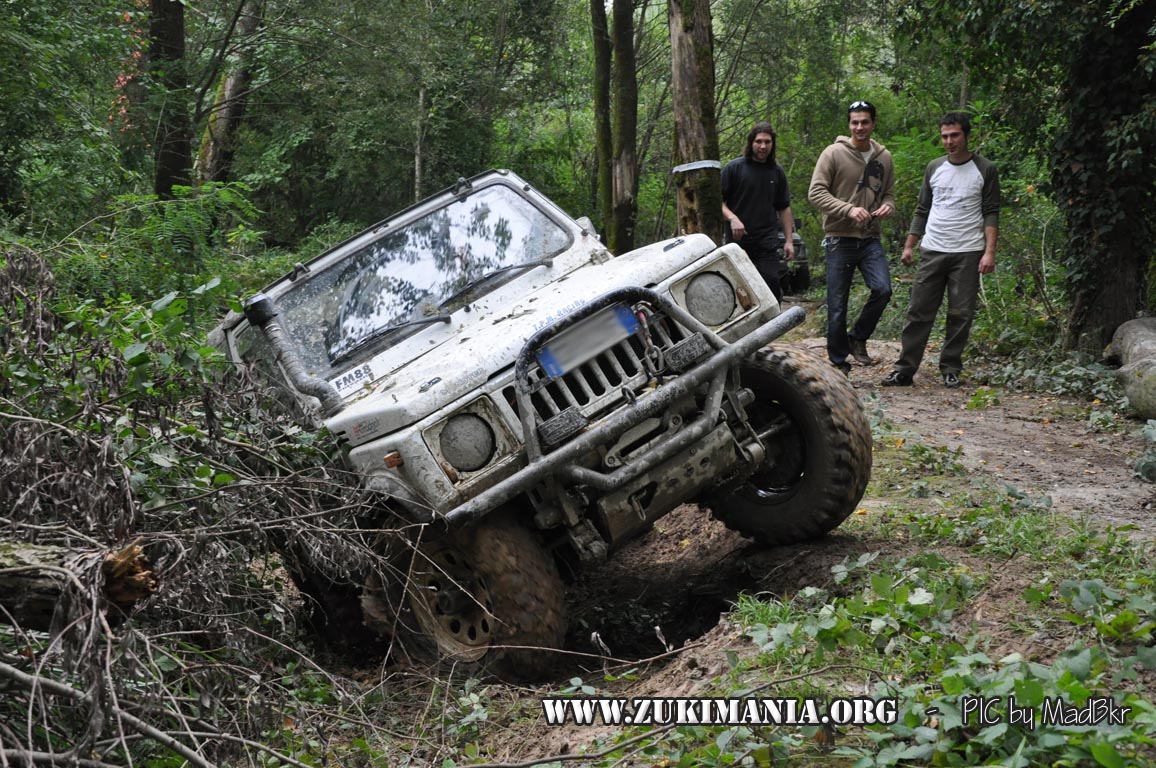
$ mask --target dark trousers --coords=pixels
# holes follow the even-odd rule
[[[914,375],[921,364],[932,327],[946,291],[948,303],[944,344],[940,353],[939,366],[941,373],[959,374],[962,370],[962,357],[975,315],[980,278],[978,267],[984,251],[950,253],[922,250],[920,260],[912,286],[910,303],[902,336],[902,349],[900,358],[893,369]]]
[[[828,327],[827,334],[827,348],[830,361],[837,365],[845,363],[850,350],[849,338],[865,341],[872,335],[892,294],[892,290],[888,262],[879,238],[827,237],[824,242],[826,254]],[[847,315],[850,290],[856,269],[862,274],[870,293],[851,331],[847,327]]]
[[[782,271],[782,264],[781,251],[777,248],[770,248],[754,243],[743,242],[742,246],[759,273],[767,284],[778,302],[782,303],[783,295],[780,279]]]

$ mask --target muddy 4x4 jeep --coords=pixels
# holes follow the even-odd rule
[[[409,545],[410,559],[390,574],[369,575],[362,600],[366,621],[381,632],[431,639],[442,655],[496,663],[499,672],[533,676],[547,656],[534,648],[561,646],[566,629],[564,590],[557,563],[596,564],[622,542],[683,502],[700,502],[725,524],[768,545],[817,538],[838,525],[862,497],[871,469],[871,435],[858,398],[844,376],[804,349],[768,344],[803,320],[802,308],[782,311],[742,250],[733,244],[718,248],[704,235],[685,236],[614,256],[602,246],[587,220],[575,221],[511,172],[491,171],[460,183],[326,252],[247,301],[245,312],[230,314],[217,333],[235,360],[270,366],[299,401],[312,406],[330,432],[348,447],[347,461],[368,488],[381,493],[422,532]]]

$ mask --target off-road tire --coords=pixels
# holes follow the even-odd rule
[[[803,349],[783,344],[762,349],[741,365],[742,385],[754,391],[754,401],[746,410],[756,430],[762,433],[778,422],[785,430],[765,441],[768,456],[762,468],[732,492],[703,499],[716,518],[733,529],[766,545],[782,545],[819,538],[839,525],[852,512],[863,495],[870,476],[873,438],[859,399],[845,376],[824,360]]]
[[[553,559],[532,531],[509,520],[487,520],[452,534],[420,542],[407,567],[396,568],[388,585],[379,580],[362,598],[368,621],[390,636],[411,661],[468,667],[472,671],[490,672],[507,681],[538,680],[549,672],[557,657],[546,650],[561,647],[567,628],[565,588]]]

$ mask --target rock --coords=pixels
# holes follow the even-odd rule
[[[1118,327],[1108,348],[1108,357],[1119,359],[1122,364],[1116,374],[1122,385],[1136,415],[1145,419],[1156,419],[1156,318],[1147,317],[1129,321]]]

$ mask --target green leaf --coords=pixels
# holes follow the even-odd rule
[[[1041,683],[1033,679],[1021,679],[1015,681],[1014,687],[1017,706],[1027,706],[1035,708],[1041,705],[1044,699],[1045,693],[1044,689]]]
[[[192,290],[193,295],[201,295],[215,288],[221,284],[221,279],[219,276],[215,276],[207,282]]]
[[[984,728],[976,735],[975,740],[981,743],[989,745],[993,744],[1000,740],[1007,731],[1009,727],[1006,722],[1002,722],[995,725]]]
[[[1048,595],[1042,591],[1034,587],[1029,587],[1023,591],[1023,596],[1026,602],[1030,604],[1040,604],[1047,600]]]
[[[1149,669],[1156,669],[1156,647],[1149,647],[1141,646],[1136,648],[1136,657],[1140,664]]]
[[[1098,764],[1107,768],[1124,768],[1125,764],[1124,760],[1117,750],[1114,745],[1106,742],[1098,742],[1091,745],[1090,750]]]
[[[175,291],[173,291],[160,298],[151,305],[151,309],[155,312],[159,312],[165,309],[176,299],[179,294]]]
[[[908,598],[908,603],[914,605],[928,605],[933,603],[935,599],[935,595],[922,587],[917,587],[913,593]]]
[[[871,575],[871,585],[874,592],[881,597],[889,599],[893,596],[893,581],[887,574],[881,573],[877,573]]]
[[[1091,670],[1092,655],[1090,649],[1086,648],[1066,658],[1063,662],[1063,666],[1078,680],[1087,680]]]
[[[130,364],[135,365],[145,361],[145,357],[148,347],[147,343],[138,343],[140,342],[129,345],[124,349],[123,354],[125,361]]]

